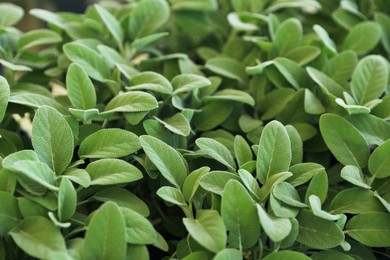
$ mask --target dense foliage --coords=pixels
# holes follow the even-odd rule
[[[89,7],[83,15],[34,9],[29,13],[45,22],[48,28],[22,32],[13,27],[24,15],[23,9],[11,4],[0,4],[0,154],[0,259],[161,259],[331,259],[374,259],[390,254],[390,96],[389,78],[390,36],[390,5],[384,0],[349,0],[335,1],[317,0],[139,0],[123,4],[107,1]]]

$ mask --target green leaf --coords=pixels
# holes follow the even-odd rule
[[[155,119],[164,125],[167,129],[176,134],[183,136],[187,136],[190,134],[191,130],[190,124],[186,117],[181,113],[177,113],[171,117],[162,120],[156,117],[154,117]]]
[[[83,257],[86,259],[115,259],[120,260],[125,259],[126,249],[125,226],[125,222],[119,208],[113,203],[107,202],[96,211],[93,215],[88,226],[83,247]]]
[[[240,180],[238,176],[234,174],[228,172],[220,171],[212,171],[208,173],[207,173],[200,178],[200,184],[202,188],[212,193],[216,194],[221,195],[224,190],[225,186],[231,179]]]
[[[0,208],[0,234],[1,236],[5,236],[14,226],[18,224],[22,216],[21,215],[16,197],[9,193],[4,191],[0,191],[0,200],[2,201],[2,205]]]
[[[114,187],[110,187],[100,191],[93,195],[93,198],[99,201],[106,202],[113,202],[119,206],[119,207],[123,207],[131,209],[137,212],[146,217],[150,214],[147,204],[146,203],[129,191],[125,189],[121,188]]]
[[[213,129],[220,125],[227,120],[232,113],[233,109],[233,106],[227,102],[213,102],[208,104],[203,107],[201,112],[194,115],[192,122],[196,130],[201,131],[205,131]]]
[[[46,29],[37,29],[26,33],[22,35],[18,42],[17,47],[20,51],[35,47],[42,45],[45,45],[57,43],[62,41],[62,39],[60,35],[54,31],[53,31]]]
[[[230,152],[224,145],[217,141],[213,139],[209,138],[198,138],[195,142],[198,147],[199,147],[201,152],[204,153],[210,157],[221,163],[226,166],[231,170],[236,170],[236,164],[231,153]]]
[[[123,208],[123,206],[120,210],[125,222],[125,226],[126,240],[127,243],[140,245],[147,244],[151,244],[155,242],[157,238],[156,236],[156,232],[153,226],[150,221],[140,214],[128,208]]]
[[[282,22],[278,27],[275,34],[273,42],[275,46],[279,52],[280,56],[285,54],[289,51],[296,47],[301,43],[302,39],[302,31],[303,31],[301,23],[298,19],[294,18],[289,18]]]
[[[138,91],[130,91],[132,92],[127,92],[116,96],[108,102],[104,112],[102,114],[106,113],[121,112],[143,112],[152,110],[158,107],[157,99],[150,94],[144,92]]]
[[[363,55],[367,53],[371,50],[377,45],[380,40],[382,32],[381,27],[376,23],[372,21],[366,21],[358,24],[352,28],[352,29],[345,38],[343,45],[343,50],[351,50],[355,51],[359,55]]]
[[[260,234],[260,224],[258,220],[257,210],[254,202],[244,187],[237,181],[231,179],[226,185],[222,195],[221,210],[221,214],[227,229],[229,232],[229,244],[235,247],[239,247],[248,248],[254,245],[258,241]]]
[[[8,104],[8,102],[10,94],[10,89],[9,85],[7,81],[4,77],[0,76],[0,124],[3,119],[5,115]],[[1,9],[1,5],[0,7]]]
[[[274,118],[278,113],[282,111],[284,107],[291,99],[294,96],[295,92],[294,90],[287,88],[279,88],[281,89],[276,89],[272,91],[271,91],[265,95],[260,105],[260,112],[262,112],[261,120],[268,120]]]
[[[344,235],[342,231],[334,222],[327,220],[323,219],[313,215],[310,211],[306,210],[301,210],[297,218],[299,222],[299,233],[297,239],[297,241],[307,246],[318,249],[325,249],[335,247],[341,244],[344,240]]]
[[[353,217],[347,224],[345,232],[347,234],[351,237],[364,245],[371,247],[390,247],[390,214],[386,213],[374,212],[366,212]]]
[[[116,42],[118,47],[121,48],[124,35],[119,22],[117,20],[112,14],[103,7],[97,4],[93,4],[97,12],[105,25],[106,26]]]
[[[188,173],[187,168],[180,156],[178,152],[173,148],[162,141],[156,138],[149,136],[144,135],[140,137],[141,145],[146,154],[153,163],[161,173],[170,183],[174,185],[178,188],[181,188]]]
[[[320,129],[325,142],[328,147],[332,153],[336,158],[340,162],[345,165],[354,165],[358,167],[364,168],[367,164],[369,156],[369,149],[368,145],[366,141],[359,131],[354,127],[346,120],[338,115],[332,114],[323,114],[320,119]]]
[[[359,259],[362,257],[358,256],[354,255],[354,257],[353,257],[347,254],[336,251],[328,250],[330,251],[325,251],[317,252],[311,255],[311,259],[316,260],[321,260],[334,259],[351,260],[355,259],[358,257]],[[356,258],[355,257],[356,256]]]
[[[78,151],[78,155],[82,158],[112,158],[125,156],[133,153],[139,150],[141,147],[138,136],[137,136],[131,132],[121,129],[115,128],[110,129],[102,129],[88,136],[81,142],[80,147]]]
[[[91,180],[90,176],[87,171],[83,170],[85,169],[70,168],[62,174],[62,177],[65,177],[78,184],[85,188],[87,188],[89,185],[90,187]]]
[[[205,77],[194,74],[180,74],[172,79],[172,85],[174,90],[173,94],[175,94],[192,91],[193,90],[210,86],[211,85],[211,81]]]
[[[291,162],[292,157],[291,152],[291,145],[287,130],[280,122],[276,121],[272,121],[265,126],[262,133],[260,140],[259,146],[259,150],[257,156],[257,162],[256,167],[257,177],[263,185],[268,178],[274,175],[288,170]]]
[[[273,252],[267,255],[262,259],[267,260],[282,260],[286,259],[293,260],[307,260],[311,259],[311,258],[304,254],[300,252],[293,251],[287,250],[282,250],[284,251]]]
[[[23,17],[24,13],[23,8],[20,7],[14,4],[8,3],[1,3],[0,6],[0,27],[6,27],[11,26],[15,24]]]
[[[382,102],[374,106],[371,110],[371,114],[378,117],[388,121],[390,120],[390,96],[385,96],[382,100]]]
[[[30,15],[35,17],[48,23],[48,24],[52,24],[56,26],[61,29],[64,29],[64,24],[65,22],[63,18],[59,15],[53,12],[47,10],[34,8],[35,9],[31,9],[29,12]]]
[[[69,179],[65,178],[62,178],[58,194],[58,216],[61,221],[65,221],[71,218],[74,214],[76,210],[77,202],[77,196],[76,191]]]
[[[358,64],[352,76],[351,88],[353,96],[359,104],[363,105],[372,100],[380,97],[387,87],[389,75],[388,65],[385,59],[378,55],[370,55],[362,59]]]
[[[326,199],[328,191],[328,176],[325,170],[320,170],[313,176],[306,191],[305,198],[305,203],[309,204],[308,203],[310,195],[315,195],[320,198],[322,204]]]
[[[130,81],[132,86],[131,87],[127,87],[127,89],[132,90],[142,90],[144,89],[153,91],[165,94],[169,94],[172,93],[173,88],[170,82],[163,76],[155,72],[148,71],[146,72],[142,72],[132,77]]]
[[[22,65],[17,65],[2,59],[0,59],[0,64],[4,67],[12,71],[31,71],[33,70],[29,67]]]
[[[252,161],[253,157],[252,151],[249,145],[245,139],[241,136],[240,135],[236,135],[234,139],[234,152],[238,165],[241,166],[246,163],[250,161]]]
[[[157,41],[162,38],[167,36],[170,34],[167,32],[160,32],[162,33],[157,33],[151,34],[141,38],[134,40],[131,45],[135,48],[137,49],[141,49],[148,46],[148,45],[153,43],[153,42]]]
[[[224,222],[218,212],[214,210],[198,210],[197,213],[196,219],[188,218],[184,218],[183,222],[186,228],[193,239],[201,245],[211,251],[216,253],[224,249],[226,245],[227,239],[226,231],[225,227]]]
[[[326,111],[324,107],[315,95],[309,89],[305,89],[305,96],[304,103],[305,111],[310,114],[314,114],[315,115],[324,113]]]
[[[74,42],[70,42],[72,43],[67,43],[63,45],[63,50],[66,56],[73,62],[81,66],[90,77],[94,79],[102,82],[106,79],[110,77],[111,72],[108,64],[104,58],[94,50],[80,43]]]
[[[303,145],[301,137],[300,137],[299,133],[295,127],[287,124],[286,129],[288,133],[291,144],[291,151],[292,155],[291,162],[292,165],[299,163],[301,163],[303,158]]]
[[[182,187],[183,195],[186,201],[190,202],[193,198],[199,187],[201,177],[208,173],[210,170],[210,168],[204,166],[190,173],[186,178]]]
[[[74,108],[83,109],[88,109],[95,108],[96,104],[96,95],[94,86],[92,82],[83,68],[75,63],[72,63],[69,67],[67,72],[66,79],[66,84],[68,92],[68,96]]]
[[[346,165],[341,171],[341,177],[347,181],[359,187],[361,187],[367,189],[371,189],[371,187],[370,186],[366,184],[361,171],[358,167],[351,165]]]
[[[166,201],[179,206],[187,206],[187,204],[182,193],[179,189],[172,187],[165,186],[160,188],[159,188],[156,193],[159,197]]]
[[[276,184],[272,192],[272,193],[276,198],[290,206],[304,208],[308,206],[300,201],[300,197],[297,190],[290,184],[286,182],[281,182]]]
[[[241,83],[245,83],[247,80],[247,75],[245,69],[245,68],[242,64],[235,60],[231,58],[225,57],[217,57],[208,60],[205,65],[206,68],[215,73],[219,75],[221,75],[231,79],[235,79]]]
[[[343,92],[346,91],[342,86],[330,77],[328,76],[324,73],[316,69],[311,67],[307,67],[306,69],[309,75],[315,83],[319,85],[326,93],[329,93],[337,97],[341,97],[343,96]]]
[[[334,215],[327,212],[321,209],[321,205],[322,203],[319,197],[315,195],[310,195],[308,201],[309,199],[310,206],[312,211],[314,215],[323,219],[328,220],[334,221],[340,218],[342,216],[340,215]]]
[[[352,188],[346,189],[338,193],[333,199],[330,205],[331,212],[336,214],[343,213],[358,214],[366,212],[375,211],[385,211],[385,209],[379,200],[375,197],[373,191],[369,190],[359,187]]]
[[[291,231],[292,227],[292,225],[289,219],[287,218],[280,218],[276,217],[272,214],[267,213],[262,207],[261,205],[257,204],[256,203],[259,219],[262,227],[267,235],[272,241],[277,242],[282,240],[288,236]]]
[[[306,64],[317,58],[321,53],[321,49],[317,47],[313,46],[299,46],[287,52],[288,53],[284,56],[287,58],[294,61],[299,65],[301,66]]]
[[[49,106],[54,108],[63,114],[67,114],[67,110],[60,104],[53,99],[49,97],[40,94],[36,94],[26,93],[20,92],[22,93],[11,93],[11,95],[9,98],[9,103],[19,104],[22,105],[38,109],[42,107],[43,106]]]
[[[291,84],[292,88],[299,89],[308,84],[309,78],[305,70],[299,66],[296,62],[286,58],[279,57],[275,59],[273,63],[277,70],[277,74],[268,73],[269,72],[273,72],[268,69],[269,67],[266,68],[266,71],[272,82],[273,81],[278,87],[288,87],[288,85],[283,84],[282,86],[280,83],[280,75],[282,76],[282,80],[287,81],[287,84]],[[279,85],[277,84],[279,80]]]
[[[71,114],[78,119],[85,121],[89,121],[99,116],[99,110],[94,108],[85,110],[81,109],[77,109],[69,108],[69,110],[70,114]]]
[[[339,84],[343,84],[347,82],[350,78],[358,62],[357,54],[353,51],[343,51],[329,60],[325,65],[323,69],[323,72],[335,81],[339,83]]]
[[[326,47],[326,48],[330,50],[334,53],[337,53],[337,50],[334,41],[330,38],[328,33],[324,28],[317,24],[313,26],[313,29],[318,36]]]
[[[240,18],[238,13],[232,12],[227,15],[227,19],[229,23],[232,27],[233,28],[238,31],[255,31],[259,29],[260,28],[256,25],[251,23],[245,22],[243,22]]]
[[[390,162],[388,158],[389,158],[390,150],[390,140],[388,140],[374,150],[374,151],[370,157],[368,165],[371,175],[375,176],[375,178],[385,178],[389,176],[390,176]]]
[[[16,227],[9,232],[9,233],[16,244],[24,251],[31,256],[42,259],[70,259],[70,257],[67,253],[64,239],[59,229],[48,219],[40,216],[33,216],[25,219]]]
[[[91,185],[111,185],[115,184],[128,183],[141,179],[143,176],[140,170],[134,166],[122,160],[116,159],[102,159],[89,163],[85,170],[88,172],[91,177]]]
[[[235,101],[253,106],[255,105],[255,101],[252,96],[247,93],[243,91],[232,89],[225,89],[219,91],[215,93],[211,96],[204,98],[205,101],[212,100],[230,100]]]
[[[129,21],[129,33],[132,38],[140,38],[150,34],[154,32],[162,26],[168,20],[170,13],[169,6],[166,1],[160,0],[145,0],[138,3],[131,13]]]
[[[238,250],[233,248],[226,248],[220,251],[214,256],[213,260],[239,260],[243,259],[242,253]]]

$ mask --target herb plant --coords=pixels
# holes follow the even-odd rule
[[[390,6],[382,0],[301,1],[261,0],[139,0],[121,4],[109,1],[90,6],[83,15],[34,9],[29,13],[47,23],[47,28],[23,32],[13,27],[25,15],[21,8],[12,4],[0,4],[0,224],[0,259],[216,259],[374,259],[390,255],[390,94],[389,76],[390,38]]]

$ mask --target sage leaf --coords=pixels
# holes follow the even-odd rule
[[[77,202],[77,194],[75,189],[72,184],[68,178],[62,178],[58,194],[58,216],[61,221],[65,221],[72,217],[74,214],[76,210]]]
[[[68,93],[69,98],[74,108],[79,109],[85,109],[83,110],[95,108],[96,104],[96,95],[94,86],[92,82],[83,68],[75,63],[73,63],[69,66],[66,77],[66,82]]]
[[[13,227],[17,225],[22,217],[20,210],[19,211],[18,200],[13,195],[9,193],[4,191],[0,191],[0,197],[2,202],[2,206],[0,209],[0,234],[1,236],[5,236]]]
[[[295,260],[307,260],[311,259],[311,258],[300,252],[293,251],[289,250],[281,250],[283,251],[273,252],[269,254],[264,257],[264,260],[280,260],[284,259]]]
[[[112,100],[110,100],[106,107],[104,112],[102,114],[106,113],[121,112],[144,112],[152,110],[158,107],[157,100],[150,94],[144,92],[138,91],[133,91],[125,93],[115,96]]]
[[[384,178],[390,176],[390,161],[388,160],[388,156],[390,153],[390,140],[388,140],[374,150],[374,151],[370,157],[368,165],[370,173],[377,178]]]
[[[261,205],[257,204],[256,205],[258,214],[261,225],[265,232],[270,238],[272,241],[277,242],[282,240],[287,237],[290,232],[292,228],[292,224],[288,218],[278,218],[268,213],[263,209]]]
[[[9,85],[7,81],[4,77],[0,76],[0,122],[2,121],[5,115],[8,104],[8,102],[10,94],[10,89]],[[1,9],[1,5],[0,7]]]
[[[97,4],[94,5],[94,6],[100,17],[111,34],[116,42],[117,46],[121,49],[122,47],[122,43],[124,35],[124,34],[120,25],[120,24],[112,14],[103,7]]]
[[[2,27],[6,27],[11,26],[15,24],[23,17],[24,13],[23,8],[11,3],[1,3],[0,6],[0,12],[2,15],[0,19],[0,26]]]
[[[147,244],[151,244],[155,242],[157,238],[156,232],[153,226],[150,221],[140,214],[128,208],[120,207],[120,211],[123,217],[125,224],[125,228],[126,242],[132,244],[140,245]]]
[[[353,27],[346,37],[344,41],[343,48],[345,50],[351,50],[355,51],[359,55],[363,55],[370,51],[377,45],[380,40],[382,31],[380,26],[376,23],[371,21],[365,21],[367,22],[362,22]]]

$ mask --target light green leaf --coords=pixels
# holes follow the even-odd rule
[[[71,114],[78,119],[85,121],[89,121],[99,116],[99,110],[94,108],[85,110],[83,109],[78,109],[70,108],[68,109],[70,113]]]
[[[224,222],[216,210],[198,210],[197,213],[196,219],[186,218],[183,219],[183,222],[191,237],[201,245],[211,251],[216,253],[224,249],[226,245],[227,239],[226,230]]]
[[[141,147],[138,136],[137,136],[131,132],[121,129],[115,128],[110,129],[102,129],[88,136],[81,142],[80,147],[78,151],[78,155],[82,158],[112,158],[125,156],[133,153],[139,150]]]
[[[277,242],[281,241],[282,240],[288,236],[292,228],[292,224],[288,218],[280,218],[276,217],[272,214],[268,214],[262,207],[261,205],[257,204],[256,203],[259,219],[262,227],[267,235],[272,241]]]
[[[74,214],[76,210],[77,202],[77,196],[76,191],[72,184],[68,178],[62,178],[58,194],[58,216],[61,221],[65,221],[71,218]]]
[[[143,149],[149,158],[161,173],[167,180],[178,188],[181,188],[188,173],[188,170],[180,156],[176,150],[162,141],[154,137],[145,135],[140,137],[140,141]]]
[[[377,178],[384,178],[390,176],[390,162],[389,158],[390,150],[390,140],[388,140],[374,150],[374,151],[370,157],[368,165],[370,173]]]
[[[363,168],[367,165],[368,160],[369,156],[369,149],[368,145],[366,141],[359,131],[354,127],[346,120],[338,115],[332,114],[323,114],[320,119],[320,129],[325,142],[332,153],[336,158],[340,162],[345,165],[354,165]]]
[[[155,119],[164,125],[167,129],[176,134],[183,136],[187,136],[190,134],[191,130],[190,124],[186,117],[181,113],[177,113],[171,117],[162,120],[156,117],[154,117]]]
[[[389,75],[388,65],[385,59],[378,55],[370,55],[362,59],[358,64],[352,76],[352,80],[351,85],[352,93],[354,97],[359,104],[363,105],[372,100],[380,97],[387,87]]]
[[[253,106],[255,105],[255,101],[252,96],[247,93],[243,91],[232,89],[224,89],[217,92],[210,96],[204,98],[205,101],[212,100],[230,100],[235,101]]]
[[[85,170],[88,172],[91,177],[91,185],[111,185],[115,184],[128,183],[141,179],[143,176],[140,170],[134,166],[130,164],[125,161],[117,159],[102,159],[89,163]]]
[[[305,198],[305,203],[307,203],[308,205],[310,195],[315,195],[320,198],[322,204],[326,199],[328,191],[328,175],[325,170],[320,170],[313,176],[310,182],[306,191]]]
[[[136,244],[140,245],[147,244],[151,244],[155,242],[157,238],[156,236],[156,232],[153,226],[150,221],[140,214],[128,208],[123,208],[123,206],[120,210],[125,222],[126,242],[132,244]]]
[[[0,234],[1,236],[5,236],[14,226],[18,224],[22,216],[20,210],[19,211],[18,200],[12,194],[4,191],[0,191],[0,199],[2,203],[2,205],[0,208]]]
[[[158,40],[169,35],[169,33],[167,32],[160,32],[162,33],[157,33],[151,34],[141,38],[134,40],[131,45],[135,48],[137,49],[141,49],[148,46],[148,45],[153,43]]]
[[[79,184],[80,185],[85,188],[88,188],[86,187],[90,186],[91,180],[90,176],[86,170],[82,169],[75,168],[71,168],[67,170],[61,176],[69,179],[75,183]]]
[[[302,31],[303,31],[301,23],[298,19],[294,18],[289,18],[282,22],[278,27],[275,34],[273,42],[275,46],[279,52],[280,56],[285,54],[289,51],[296,47],[301,43],[302,39]]]
[[[297,164],[302,162],[303,156],[303,145],[302,141],[303,141],[299,133],[295,127],[290,125],[287,125],[286,128],[291,144],[291,152],[292,156],[291,161],[291,165]]]
[[[298,233],[297,241],[305,245],[313,248],[322,249],[332,248],[337,246],[341,244],[344,240],[344,235],[341,229],[332,221],[323,219],[313,215],[310,211],[306,210],[301,210],[297,218],[299,222],[299,235]]]
[[[277,71],[270,71],[270,67],[272,69],[273,65],[266,68],[266,73],[273,83],[279,87],[288,87],[289,83],[293,88],[298,89],[302,88],[308,84],[309,78],[305,70],[299,66],[296,62],[286,58],[279,57],[274,60],[273,64]],[[283,82],[280,80],[287,82],[287,85]]]
[[[26,93],[20,92],[22,93],[11,93],[11,95],[9,98],[9,103],[19,104],[22,105],[38,109],[43,106],[49,106],[54,108],[63,114],[68,114],[67,110],[63,106],[53,99],[49,97],[43,95],[37,94]]]
[[[172,85],[174,90],[173,94],[183,93],[184,92],[188,92],[197,89],[210,86],[211,85],[211,81],[205,77],[194,74],[180,74],[172,79]]]
[[[208,173],[211,169],[208,167],[204,166],[190,173],[186,178],[183,185],[182,189],[185,200],[189,202],[192,200],[199,187],[201,177]]]
[[[254,202],[242,184],[235,180],[231,180],[226,185],[222,195],[221,210],[221,214],[227,229],[229,232],[229,244],[237,248],[238,247],[248,248],[254,245],[258,241],[260,234],[260,224],[258,220],[257,210]]]
[[[150,71],[146,71],[148,72],[142,72],[132,77],[130,81],[132,86],[131,87],[127,87],[127,89],[132,90],[137,90],[144,89],[153,91],[165,94],[169,94],[172,93],[173,88],[171,84],[165,77],[160,74]]]
[[[170,13],[169,6],[166,1],[162,0],[143,0],[145,1],[138,2],[135,8],[132,10],[129,21],[129,33],[132,38],[140,38],[150,34],[154,32],[162,26],[168,20]]]
[[[182,193],[179,189],[173,187],[165,186],[160,188],[159,188],[156,193],[159,197],[166,201],[179,206],[187,206],[187,204]]]
[[[8,102],[10,94],[10,89],[9,85],[7,81],[4,77],[0,76],[0,124],[3,119],[5,115],[8,104]],[[0,8],[1,10],[1,5]]]
[[[0,6],[0,27],[6,27],[11,26],[15,24],[23,17],[24,13],[23,8],[11,3],[1,3]]]
[[[372,21],[366,21],[358,24],[352,28],[352,29],[345,38],[343,46],[343,50],[351,50],[355,51],[359,55],[363,55],[367,53],[371,50],[377,45],[380,40],[382,32],[381,27],[376,23]]]
[[[244,169],[240,169],[238,172],[239,175],[242,182],[247,189],[255,199],[256,201],[260,201],[261,199],[261,191],[256,179],[253,177],[251,173]]]
[[[359,187],[361,187],[366,189],[370,189],[372,188],[368,185],[366,183],[364,179],[361,171],[358,167],[351,165],[346,165],[341,171],[341,177],[347,181]]]
[[[337,53],[336,47],[334,41],[330,38],[328,33],[324,28],[317,24],[313,26],[313,29],[318,36],[326,47],[328,49],[334,53]]]
[[[96,107],[96,95],[94,86],[92,82],[83,68],[75,63],[72,63],[69,67],[67,72],[66,79],[66,83],[68,92],[68,96],[74,108],[84,109],[88,109]]]
[[[232,248],[226,248],[220,251],[214,256],[213,260],[242,260],[243,258],[242,254],[239,250]]]
[[[117,20],[112,14],[103,7],[97,4],[93,4],[97,12],[105,25],[106,26],[116,42],[118,47],[121,48],[124,35],[119,22]]]
[[[371,247],[390,247],[390,214],[386,213],[376,212],[366,212],[353,217],[347,224],[346,228],[345,233],[364,245]]]
[[[250,161],[252,161],[253,157],[252,151],[249,145],[245,139],[241,136],[240,135],[236,135],[234,139],[234,152],[238,165],[241,166],[246,163]]]
[[[198,138],[195,142],[198,147],[199,147],[201,152],[206,154],[210,157],[221,163],[226,166],[231,170],[236,170],[236,164],[231,153],[230,152],[224,145],[217,141],[213,139],[209,138]]]
[[[293,251],[287,250],[281,250],[283,251],[273,252],[267,255],[262,259],[267,260],[283,260],[287,259],[292,260],[310,260],[311,258],[304,254],[300,252]]]
[[[100,191],[93,195],[93,198],[99,201],[105,202],[109,202],[109,201],[113,202],[119,206],[119,207],[123,207],[131,209],[137,212],[146,217],[150,214],[148,207],[145,202],[129,191],[123,188],[111,187]]]
[[[12,71],[31,71],[33,70],[29,67],[22,65],[17,65],[2,59],[0,59],[0,64],[4,67]]]
[[[85,259],[120,260],[125,259],[126,250],[125,227],[125,222],[118,206],[111,202],[107,202],[96,211],[90,220],[85,237],[83,248],[83,256]]]
[[[215,73],[219,75],[221,75],[231,79],[234,79],[244,84],[247,80],[247,76],[244,65],[235,60],[231,58],[225,57],[217,57],[208,60],[205,65],[206,68]]]
[[[305,89],[305,96],[304,103],[305,111],[310,114],[314,114],[315,115],[324,113],[326,111],[324,107],[318,99],[314,94],[314,93],[309,90],[310,89]]]
[[[301,202],[300,199],[298,192],[292,185],[286,182],[280,182],[274,186],[272,193],[275,197],[276,198],[285,203],[288,205],[295,207],[303,208],[307,207],[307,205]]]
[[[29,11],[29,14],[33,16],[50,24],[52,24],[56,26],[61,29],[64,29],[64,24],[65,22],[63,18],[59,15],[53,12],[47,10],[34,8]]]
[[[200,178],[200,184],[202,188],[212,193],[216,194],[221,195],[224,190],[225,186],[230,180],[234,179],[240,181],[239,177],[235,174],[229,173],[230,172],[218,171],[212,171],[208,173],[207,173]]]
[[[143,112],[152,110],[158,107],[158,103],[154,96],[150,94],[144,92],[138,91],[130,91],[132,92],[127,92],[116,96],[111,100],[108,103],[105,109],[105,112],[101,113],[102,114],[117,112]]]
[[[46,29],[37,29],[28,32],[22,35],[18,42],[17,47],[20,51],[42,45],[45,45],[57,43],[62,41],[62,39],[60,35],[54,31]]]
[[[326,93],[329,93],[337,97],[343,97],[343,92],[346,91],[342,86],[330,77],[328,76],[324,73],[316,69],[311,67],[307,67],[306,69],[309,75],[315,83],[319,85]]]
[[[343,51],[329,60],[325,65],[323,69],[323,72],[335,81],[339,83],[339,84],[343,84],[347,82],[350,78],[358,62],[358,58],[355,52],[353,51]]]
[[[70,257],[67,253],[64,239],[59,229],[48,219],[40,216],[33,216],[25,219],[16,227],[10,231],[11,237],[20,248],[31,256],[41,259],[70,259]]]
[[[42,106],[36,113],[32,125],[32,144],[41,161],[45,162],[50,168],[54,170],[56,174],[60,174],[68,165],[73,157],[73,132],[69,125],[63,116],[53,108],[46,106]]]
[[[318,57],[321,53],[321,49],[317,47],[308,45],[309,46],[300,46],[293,49],[286,53],[285,57],[294,61],[299,65],[301,66],[306,64],[312,61]]]
[[[227,19],[229,23],[235,30],[240,31],[255,31],[259,29],[257,25],[251,23],[243,22],[240,18],[238,14],[239,13],[232,12],[227,15]]]
[[[322,203],[319,197],[315,195],[310,195],[309,197],[309,201],[311,209],[314,215],[323,219],[328,220],[334,221],[340,218],[342,216],[340,215],[334,215],[327,212],[321,209],[321,203]]]
[[[67,43],[63,45],[63,50],[66,56],[73,62],[81,66],[90,77],[94,79],[102,82],[106,79],[110,77],[111,72],[108,64],[104,58],[98,53],[92,49],[80,43],[74,42],[70,42],[72,43]]]
[[[263,185],[270,176],[286,171],[287,171],[290,165],[292,157],[291,152],[291,145],[287,130],[280,122],[276,121],[272,121],[265,126],[262,133],[260,140],[259,146],[259,150],[257,156],[257,162],[256,167],[257,177]]]

